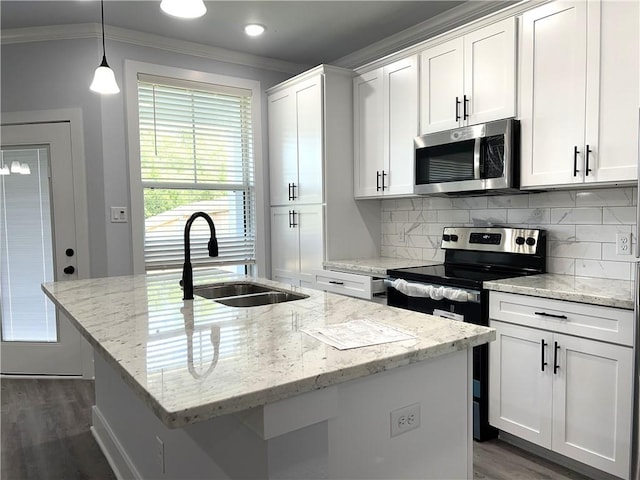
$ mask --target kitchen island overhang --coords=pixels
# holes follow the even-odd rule
[[[211,478],[243,478],[243,461],[222,467],[216,458],[225,450],[215,439],[186,436],[196,444],[182,453],[186,440],[175,441],[192,430],[221,431],[217,428],[205,428],[221,421],[237,435],[247,434],[249,444],[262,443],[256,458],[266,459],[253,474],[263,478],[280,478],[296,464],[308,470],[309,478],[339,478],[348,475],[363,478],[445,476],[466,477],[471,476],[470,403],[470,348],[495,339],[493,330],[323,292],[292,287],[261,279],[257,282],[308,294],[307,299],[266,306],[244,308],[230,307],[202,298],[183,302],[177,276],[152,274],[44,284],[43,291],[66,312],[96,352],[96,406],[94,410],[94,432],[116,469],[119,463],[125,477],[153,478],[160,475],[185,477],[182,460],[196,451],[205,456],[190,463],[211,471],[210,460],[224,473]],[[362,319],[375,321],[410,332],[416,339],[340,351],[302,333],[300,329]],[[395,437],[390,436],[390,411],[417,403],[421,406],[422,426]],[[433,453],[441,449],[426,446],[435,439],[435,446],[450,443],[452,460],[445,461],[446,453],[410,455],[408,446],[391,455],[396,446],[409,442]],[[207,272],[195,284],[247,279],[219,271]],[[273,459],[277,445],[300,449],[298,461],[285,454],[286,462]],[[360,461],[351,463],[355,445],[370,445]],[[132,429],[136,418],[125,419],[133,411],[148,420],[145,427]],[[374,458],[383,458],[372,472],[366,465]],[[309,461],[309,453],[322,451],[321,460]],[[430,426],[431,419],[446,420],[448,425]],[[465,456],[464,469],[448,466],[460,464],[461,455]],[[162,471],[157,459],[162,444]],[[127,447],[128,439],[141,437]],[[429,405],[437,396],[441,404]],[[234,458],[227,452],[222,458]],[[239,444],[234,449],[248,448]]]

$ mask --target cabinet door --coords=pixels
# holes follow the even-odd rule
[[[315,284],[315,271],[321,269],[325,258],[324,251],[324,213],[322,205],[305,205],[296,208],[295,224],[298,224],[294,227],[298,232],[299,236],[300,280],[308,284]]]
[[[507,324],[491,320],[490,326],[496,329],[497,339],[489,345],[489,379],[490,383],[489,420],[492,425],[500,429],[546,448],[551,448],[551,421],[552,399],[551,393],[552,357],[552,334],[534,329]]]
[[[298,229],[293,226],[292,215],[293,207],[271,207],[271,242],[272,278],[273,280],[298,286],[299,278],[298,274],[300,265],[299,234]]]
[[[295,91],[291,88],[272,95],[268,97],[269,145],[270,196],[272,205],[280,205],[289,203],[289,184],[298,182],[297,177],[297,142],[296,119],[296,104]]]
[[[579,183],[583,182],[585,104],[587,37],[586,11],[588,2],[554,2],[523,13],[523,23],[520,97],[521,143],[521,183],[522,187]]]
[[[472,125],[515,116],[516,80],[516,36],[515,17],[513,17],[470,33],[464,36],[464,90],[467,101],[466,110],[469,116],[466,120],[467,124]]]
[[[384,136],[383,113],[383,81],[382,68],[361,75],[354,80],[354,197],[376,197],[382,195],[378,175],[383,170]]]
[[[585,178],[585,182],[610,182],[631,181],[637,179],[638,109],[640,103],[638,86],[640,82],[639,70],[640,44],[640,3],[636,1],[606,1],[602,2],[590,1],[588,5],[589,37],[590,52],[588,62],[586,136],[585,143],[590,147],[589,166],[592,170]]]
[[[385,165],[383,169],[385,175],[384,182],[384,194],[390,195],[407,194],[413,194],[413,187],[414,139],[418,134],[418,56],[413,56],[383,67],[384,91],[384,110],[383,114],[385,131]]]
[[[420,82],[421,98],[420,103],[421,115],[420,130],[422,134],[445,130],[458,127],[462,122],[463,80],[463,38],[458,38],[429,49],[420,54]]]
[[[632,417],[632,348],[624,347],[575,337],[556,334],[555,340],[558,344],[558,374],[553,377],[553,429],[552,450],[617,476],[624,478],[628,476]]]
[[[323,154],[322,143],[323,139],[322,84],[322,76],[319,75],[300,84],[295,87],[296,105],[296,115],[298,162],[298,181],[295,185],[294,193],[296,198],[294,203],[323,203]]]

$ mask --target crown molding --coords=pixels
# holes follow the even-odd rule
[[[443,13],[402,31],[392,35],[382,40],[331,62],[331,64],[345,68],[357,69],[369,63],[447,32],[473,21],[496,12],[515,3],[510,1],[499,0],[495,1],[468,1]]]
[[[211,46],[112,26],[105,25],[105,37],[110,40],[158,49],[174,53],[195,56],[210,60],[219,61],[268,70],[292,74],[297,74],[306,70],[309,66]],[[0,43],[4,45],[35,42],[41,42],[74,39],[101,38],[101,25],[96,23],[86,23],[85,24],[59,25],[10,29],[3,29],[0,35]]]

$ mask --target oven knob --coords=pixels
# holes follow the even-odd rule
[[[450,238],[452,242],[457,242],[459,237],[457,236],[459,235],[452,234],[451,233]]]
[[[517,245],[523,245],[525,242],[525,238],[521,236],[517,236],[519,237],[516,237],[515,242]]]
[[[526,240],[526,244],[530,246],[531,246],[535,245],[536,241],[535,238],[531,237],[528,237]]]
[[[448,241],[446,242],[450,241],[451,238],[449,234],[443,234],[443,241]]]

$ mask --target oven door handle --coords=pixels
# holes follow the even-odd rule
[[[481,179],[481,171],[480,173],[481,165],[481,148],[482,138],[476,138],[474,144],[473,161],[474,175],[474,179],[478,180]]]
[[[384,281],[386,288],[392,288],[405,295],[418,298],[430,298],[436,300],[447,299],[453,301],[475,303],[480,303],[481,291],[446,286],[415,282],[408,282],[402,279],[389,278]]]

